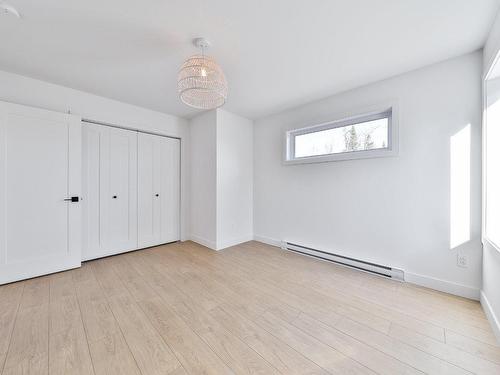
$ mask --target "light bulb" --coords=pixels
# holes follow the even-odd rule
[[[202,77],[206,77],[207,75],[206,69],[205,68],[201,68],[201,75]]]

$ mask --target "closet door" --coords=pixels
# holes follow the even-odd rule
[[[160,197],[161,213],[161,243],[173,242],[180,239],[180,140],[171,138],[162,138],[161,157],[161,174],[160,187],[161,193]]]
[[[79,117],[28,107],[0,102],[0,284],[81,266],[81,206],[79,200],[81,192],[81,125]]]
[[[180,140],[147,134],[139,133],[138,139],[138,240],[140,249],[178,240],[179,236],[180,165]]]
[[[93,124],[86,124],[84,128],[84,147],[86,152],[84,162],[86,194],[85,209],[85,225],[84,260],[91,259],[137,249],[137,132]]]
[[[161,170],[161,159],[162,137],[143,133],[139,133],[138,136],[138,243],[140,248],[153,246],[161,243],[161,208],[160,204],[161,182],[160,178]]]

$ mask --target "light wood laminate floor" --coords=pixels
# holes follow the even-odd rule
[[[0,371],[3,375],[20,374],[219,374],[500,374],[500,350],[479,303],[407,284],[395,282],[288,252],[253,241],[217,253],[191,242],[167,245],[85,263],[81,268],[0,287]]]

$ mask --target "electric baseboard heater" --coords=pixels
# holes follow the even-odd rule
[[[302,255],[309,256],[323,260],[369,273],[398,281],[404,281],[404,271],[400,269],[389,266],[377,264],[375,263],[349,257],[304,246],[289,242],[283,241],[281,242],[281,249],[297,253]]]

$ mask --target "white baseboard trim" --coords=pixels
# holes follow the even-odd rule
[[[253,240],[253,235],[249,235],[242,237],[225,241],[219,244],[218,243],[217,250],[221,250],[230,247],[246,242]]]
[[[217,251],[230,247],[246,242],[253,240],[253,235],[244,236],[244,237],[233,239],[217,244],[216,242],[208,240],[202,237],[193,234],[190,236],[190,240],[204,246]]]
[[[253,238],[255,241],[267,244],[272,246],[281,247],[281,242],[282,241],[271,238],[262,236],[254,235]]]
[[[421,286],[459,296],[475,300],[480,300],[480,289],[452,282],[434,278],[433,277],[405,272],[405,282],[409,282]],[[273,246],[281,247],[281,240],[258,235],[254,235],[254,240],[260,242]]]
[[[500,321],[499,317],[497,317],[492,307],[487,298],[485,293],[481,289],[480,296],[480,302],[494,333],[499,343],[500,343]]]
[[[428,276],[405,272],[405,281],[421,286],[466,298],[475,300],[479,300],[480,296],[480,289],[453,282],[435,278]]]
[[[190,236],[190,240],[204,246],[209,248],[213,250],[217,250],[217,247],[215,242],[213,241],[211,241],[199,236],[191,234]]]

